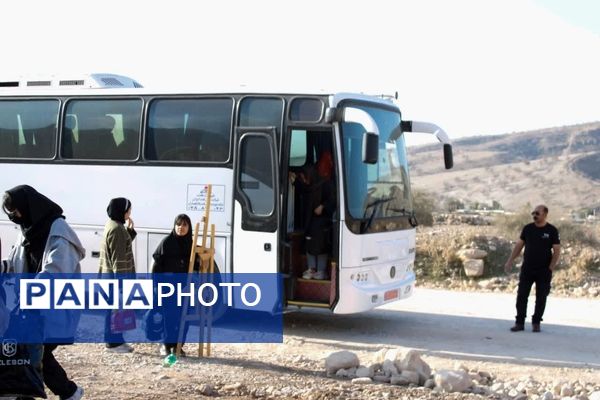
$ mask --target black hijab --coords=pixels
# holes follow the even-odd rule
[[[110,202],[107,208],[107,213],[110,219],[121,223],[125,225],[125,215],[131,207],[131,203],[128,199],[124,198],[113,198]]]
[[[168,250],[168,254],[187,254],[188,258],[191,251],[192,243],[192,229],[190,217],[185,214],[179,214],[174,221],[174,225],[173,229],[165,241],[165,242],[169,242],[169,247],[164,250]],[[184,222],[188,225],[188,231],[185,236],[181,236],[177,235],[175,228],[178,223],[179,223]],[[177,248],[173,247],[175,243],[179,247]]]
[[[9,219],[20,226],[24,237],[23,245],[28,263],[29,272],[37,272],[41,269],[41,265],[43,254],[53,222],[59,218],[64,218],[62,208],[52,201],[28,185],[20,185],[9,190],[5,193],[3,204],[5,211],[11,212],[15,210],[19,211],[22,217],[17,217],[9,214]]]
[[[153,257],[157,264],[154,272],[187,272],[187,265],[192,249],[193,242],[191,220],[186,214],[180,214],[175,218],[173,230],[159,245],[154,253]],[[188,233],[184,236],[178,236],[175,230],[175,226],[184,221],[188,226]]]

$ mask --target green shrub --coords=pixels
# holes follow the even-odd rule
[[[596,248],[600,246],[600,242],[595,232],[589,227],[573,223],[572,221],[560,221],[554,224],[560,232],[561,244],[575,244],[592,247]]]
[[[414,208],[417,220],[420,225],[427,226],[433,226],[433,216],[432,214],[435,210],[435,203],[434,196],[430,193],[423,191],[417,190],[413,190],[413,200]]]

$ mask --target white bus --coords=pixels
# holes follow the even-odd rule
[[[206,185],[212,184],[211,220],[216,226],[216,263],[221,273],[281,273],[284,278],[282,305],[327,308],[336,313],[357,313],[409,296],[414,289],[415,219],[404,137],[404,132],[417,131],[434,134],[444,145],[446,168],[452,167],[452,150],[446,133],[433,124],[404,121],[394,99],[350,93],[320,94],[276,92],[270,93],[230,91],[158,92],[145,89],[134,80],[116,75],[93,74],[78,78],[0,81],[0,192],[21,184],[29,184],[61,205],[68,222],[75,229],[88,253],[82,264],[84,272],[96,272],[107,205],[112,197],[126,197],[132,201],[132,215],[138,234],[133,247],[138,272],[150,272],[153,253],[160,240],[170,231],[175,215],[186,212],[193,221],[201,221],[206,197]],[[303,198],[287,177],[316,162],[323,150],[333,154],[336,210],[331,220],[331,250],[328,256],[328,280],[308,280],[301,278],[307,264],[303,248]],[[7,255],[19,230],[2,213],[0,219],[2,254]]]

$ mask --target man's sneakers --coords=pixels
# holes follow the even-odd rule
[[[310,279],[314,279],[315,273],[317,272],[313,269],[308,269],[303,273],[302,278],[305,279],[309,280]]]
[[[513,332],[523,331],[524,329],[524,324],[521,324],[517,323],[512,327],[511,326],[510,331]]]
[[[134,348],[130,345],[127,343],[120,344],[122,345],[111,347],[106,347],[106,351],[110,352],[119,353],[129,353],[133,352]]]
[[[313,275],[313,279],[318,280],[327,280],[327,276],[325,272],[326,271],[318,271]]]
[[[67,400],[79,400],[83,397],[84,393],[83,387],[77,386],[77,388],[74,394],[66,399]]]
[[[303,273],[302,278],[305,279],[325,280],[327,279],[327,275],[325,271],[316,271],[313,269],[308,269]]]
[[[510,329],[511,332],[515,332],[524,331],[524,324],[514,323],[516,324],[512,327]],[[532,332],[541,332],[541,327],[540,323],[532,323]]]

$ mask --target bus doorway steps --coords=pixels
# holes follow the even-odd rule
[[[296,281],[296,285],[294,293],[294,300],[322,303],[329,305],[330,301],[331,280],[322,280],[298,278]]]
[[[321,308],[330,308],[330,305],[327,303],[321,303],[317,302],[305,301],[290,300],[287,302],[288,306],[296,306],[300,308],[304,307]]]

